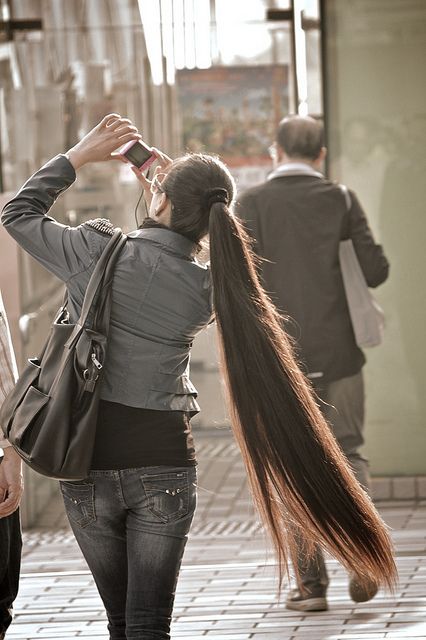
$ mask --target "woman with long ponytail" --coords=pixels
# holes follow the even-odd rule
[[[215,316],[219,333],[223,373],[225,378],[233,430],[246,466],[254,499],[263,522],[271,537],[278,557],[281,581],[288,557],[295,554],[294,536],[301,532],[310,550],[316,542],[322,545],[348,569],[367,581],[394,587],[396,572],[390,539],[387,529],[368,497],[354,477],[315,401],[311,387],[299,368],[280,316],[260,284],[256,268],[257,259],[251,249],[251,242],[241,223],[231,212],[236,188],[227,168],[215,157],[193,153],[177,160],[170,167],[161,187],[172,203],[171,228],[199,243],[208,233]]]
[[[388,531],[365,492],[354,477],[316,403],[310,384],[300,371],[281,318],[259,282],[250,240],[232,210],[236,186],[226,166],[216,158],[202,154],[187,155],[172,161],[156,149],[157,167],[151,182],[136,167],[132,168],[144,189],[150,214],[139,229],[129,234],[127,244],[118,261],[114,278],[108,357],[104,372],[91,473],[80,483],[60,483],[72,529],[93,574],[108,615],[111,640],[168,639],[177,577],[195,507],[195,461],[189,420],[197,411],[196,392],[188,377],[190,347],[196,334],[215,318],[218,330],[223,374],[225,379],[232,425],[247,471],[254,500],[275,548],[282,582],[291,558],[296,568],[295,536],[304,538],[307,554],[319,543],[363,582],[393,589],[397,574]],[[62,226],[46,215],[55,198],[72,183],[79,168],[88,163],[122,158],[114,151],[124,143],[140,137],[135,127],[126,119],[111,113],[65,155],[57,156],[35,174],[5,208],[1,220],[20,245],[67,283],[71,314],[77,317],[91,271],[108,240],[108,222],[85,223],[74,229]],[[203,240],[210,239],[210,267],[199,263],[196,257]]]
[[[260,284],[256,268],[257,259],[251,248],[251,242],[241,223],[231,212],[236,188],[227,168],[215,157],[192,153],[171,163],[161,187],[172,202],[171,227],[199,243],[208,231],[215,317],[219,333],[222,369],[225,380],[233,431],[242,453],[256,506],[276,550],[281,581],[290,555],[297,572],[294,536],[302,533],[310,552],[316,542],[324,547],[348,569],[367,581],[393,589],[396,573],[389,533],[368,496],[356,480],[315,401],[312,389],[296,362],[291,343],[284,329],[280,315]],[[198,205],[190,203],[193,192],[197,193]]]

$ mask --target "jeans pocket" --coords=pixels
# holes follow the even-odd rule
[[[152,474],[145,474],[141,476],[142,483],[148,502],[148,508],[152,515],[162,522],[167,523],[174,522],[188,515],[190,508],[190,494],[192,495],[188,473],[187,471],[181,471]]]
[[[60,485],[63,496],[66,511],[70,521],[83,528],[96,520],[94,500],[94,484],[85,482],[83,483],[76,483],[61,481]]]

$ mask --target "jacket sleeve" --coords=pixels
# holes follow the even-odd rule
[[[376,243],[364,212],[359,201],[354,193],[350,191],[351,205],[348,211],[348,237],[352,240],[356,254],[367,283],[369,287],[375,288],[387,279],[389,272],[389,263],[384,253],[382,246]]]
[[[65,191],[75,180],[76,176],[73,166],[64,155],[58,155],[47,163],[28,180],[12,200],[7,203],[2,212],[1,220],[5,228],[21,247],[52,273],[65,282],[75,275],[85,270],[103,248],[96,245],[106,242],[99,233],[93,232],[85,224],[74,228],[59,223],[47,214],[59,195]]]
[[[17,378],[17,368],[7,320],[0,292],[0,406],[4,401],[8,393],[12,390]],[[0,448],[4,448],[10,446],[8,441],[3,438],[3,433],[0,428]]]

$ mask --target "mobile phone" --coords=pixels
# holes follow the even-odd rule
[[[158,158],[150,147],[144,143],[138,140],[132,140],[124,146],[120,153],[123,156],[132,164],[140,170],[145,170]]]

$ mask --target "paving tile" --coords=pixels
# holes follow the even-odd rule
[[[397,477],[393,479],[393,496],[394,498],[403,500],[416,498],[416,479],[413,477]]]
[[[421,477],[417,477],[417,494],[418,498],[426,498],[426,476],[419,476]]]
[[[392,483],[391,478],[374,477],[371,481],[372,494],[375,500],[389,500],[392,496]]]
[[[386,637],[385,632],[375,633],[366,632],[366,634],[358,631],[356,634],[352,632],[347,632],[343,631],[342,635],[336,636],[330,636],[327,640],[347,640],[351,639],[356,640],[373,640]]]
[[[421,632],[426,638],[426,621],[422,620],[424,621],[420,622],[407,623],[397,622],[395,623],[391,622],[387,625],[386,632],[401,631],[410,630],[408,631],[413,632],[413,635],[417,635]]]
[[[257,633],[251,636],[251,638],[255,638],[255,640],[291,640],[295,637],[292,632],[291,634],[285,633],[279,633],[275,632],[267,633],[261,632],[263,633]],[[228,639],[228,635],[226,638]]]
[[[258,629],[264,631],[271,629],[271,630],[276,629],[285,628],[286,632],[289,628],[293,628],[295,631],[299,627],[301,620],[288,620],[282,619],[278,621],[269,621],[261,622],[257,623],[255,628],[257,633]]]

